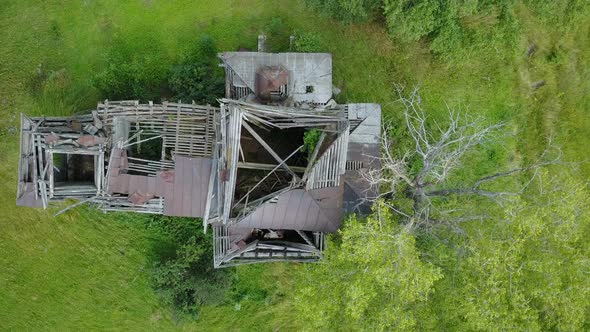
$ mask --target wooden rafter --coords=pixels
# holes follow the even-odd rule
[[[295,173],[294,171],[289,168],[289,167],[263,139],[258,134],[254,129],[247,124],[247,122],[243,122],[242,124],[245,129],[264,147],[279,164],[282,167],[291,174],[296,181],[300,179],[299,178]]]

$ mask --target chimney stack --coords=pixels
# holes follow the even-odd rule
[[[267,38],[266,35],[259,35],[258,38],[258,52],[266,52],[266,42]]]

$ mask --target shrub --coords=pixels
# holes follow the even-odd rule
[[[211,60],[215,60],[218,51],[217,47],[213,38],[206,34],[202,35],[196,45],[197,45],[195,50],[193,56],[197,57],[201,57],[205,59]]]
[[[264,32],[268,38],[267,45],[269,52],[283,52],[288,51],[290,46],[290,42],[289,37],[292,30],[284,21],[281,17],[273,17],[270,21],[264,28]]]
[[[404,40],[417,40],[437,30],[440,26],[441,4],[439,0],[421,0],[417,1],[409,0],[385,0],[383,8],[389,30],[392,35]]]
[[[308,152],[308,156],[311,157],[311,155],[315,149],[317,144],[318,144],[321,134],[321,132],[317,129],[311,129],[313,130],[306,131],[304,134],[304,147],[302,151],[303,152]]]
[[[315,33],[308,32],[306,33],[302,33],[296,34],[296,39],[294,45],[294,50],[297,52],[302,52],[309,53],[320,52],[324,50],[323,43],[321,38],[319,34]]]
[[[217,99],[223,97],[224,91],[224,83],[223,70],[217,66],[217,49],[214,42],[209,36],[205,35],[200,39],[196,49],[191,52],[180,64],[173,66],[168,79],[169,88],[172,94],[172,99],[187,102],[194,101],[201,104],[216,104]]]
[[[185,102],[189,102],[194,101],[201,104],[215,104],[217,99],[223,96],[224,86],[224,81],[222,76],[218,73],[219,69],[214,67],[210,64],[201,60],[190,63],[185,63],[177,65],[172,68],[168,83],[173,96],[173,100],[181,100]]]
[[[107,67],[93,78],[93,84],[101,93],[103,98],[114,99],[138,99],[143,101],[150,100],[159,100],[165,87],[166,79],[168,70],[167,59],[164,58],[158,43],[147,35],[135,44],[131,41],[123,38],[116,40],[106,56]]]
[[[382,4],[382,0],[306,0],[307,4],[319,10],[322,14],[333,17],[345,23],[361,22],[371,20],[375,18]]]
[[[196,218],[181,218],[158,216],[149,221],[148,227],[154,231],[158,238],[154,243],[155,255],[155,263],[152,272],[152,277],[154,284],[164,303],[173,307],[178,313],[193,316],[198,316],[202,305],[214,305],[223,303],[227,298],[232,276],[230,269],[214,269],[212,262],[212,238],[210,233],[203,234],[201,220]]]

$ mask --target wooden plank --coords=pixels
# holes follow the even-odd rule
[[[239,162],[238,164],[238,168],[248,169],[263,170],[270,170],[268,171],[275,169],[277,165],[265,164],[249,162]],[[295,172],[300,172],[302,173],[306,171],[306,167],[292,166],[288,166]]]
[[[191,188],[191,194],[189,202],[190,207],[187,211],[190,216],[198,216],[202,213],[203,209],[201,206],[204,202],[201,193],[203,193],[202,183],[206,181],[200,181],[200,171],[204,161],[200,158],[196,159],[191,159],[191,162],[189,166],[190,170],[192,183]]]
[[[209,180],[207,193],[205,207],[203,217],[203,222],[204,232],[206,232],[209,217],[211,204],[213,199],[213,190],[215,183],[215,177],[217,170],[217,159],[213,159],[212,164],[211,162],[210,176]]]
[[[175,188],[176,194],[180,192],[182,205],[180,212],[181,215],[187,216],[191,216],[191,208],[193,203],[192,197],[193,177],[192,160],[188,158],[180,158],[183,160],[182,165],[182,177],[176,178],[179,180],[175,183],[175,187],[178,183],[179,188]]]
[[[179,139],[178,135],[180,131],[180,107],[179,105],[177,109],[176,128],[176,137],[175,144],[176,142],[175,150],[179,149],[178,148],[178,145]]]
[[[292,175],[294,179],[298,180],[299,178],[274,151],[245,121],[241,123],[246,129],[271,155],[279,164],[282,167]]]
[[[40,142],[40,136],[38,135],[33,134],[33,135],[37,150],[37,157],[38,159],[37,168],[39,168],[35,170],[36,174],[37,174],[41,175],[43,171],[43,159],[42,150]],[[38,187],[41,192],[40,192],[42,200],[44,200],[43,202],[44,210],[47,206],[47,203],[43,194],[43,187],[39,185]],[[39,178],[39,176],[37,179],[37,183],[41,184],[41,181],[45,181],[43,177]]]

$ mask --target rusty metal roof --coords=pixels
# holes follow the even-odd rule
[[[234,227],[243,228],[294,230],[325,232],[335,232],[340,226],[342,214],[342,198],[343,186],[338,187],[331,187],[311,190],[299,189],[293,189],[285,192],[263,204],[255,210],[248,216],[238,222]]]
[[[173,185],[165,196],[163,215],[177,216],[198,217],[203,217],[206,205],[212,164],[212,158],[174,156],[175,170]]]

